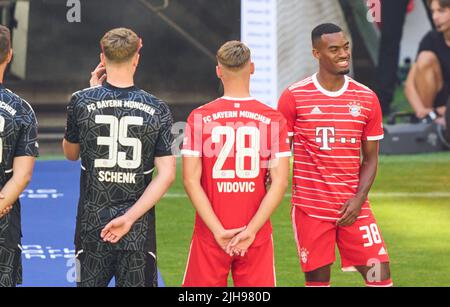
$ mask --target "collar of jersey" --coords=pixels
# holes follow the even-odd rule
[[[343,86],[340,90],[334,92],[324,89],[320,84],[317,78],[317,73],[312,76],[312,79],[314,83],[314,84],[319,91],[323,94],[330,97],[338,97],[345,93],[347,91],[349,84],[349,79],[347,76],[343,76],[345,77],[345,82]]]
[[[222,98],[221,96],[221,99],[233,101],[249,101],[256,100],[252,97],[240,98],[236,98],[227,96],[223,96]]]
[[[132,91],[137,90],[137,87],[134,85],[129,87],[123,88],[121,88],[114,86],[107,82],[104,82],[103,86],[106,88],[116,91]]]

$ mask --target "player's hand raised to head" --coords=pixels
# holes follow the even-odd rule
[[[343,227],[350,226],[354,224],[361,212],[363,204],[364,204],[365,200],[358,197],[354,197],[346,202],[343,207],[340,213],[342,216],[340,220],[338,220],[337,225]]]
[[[245,225],[244,227],[239,228],[235,229],[224,230],[219,233],[215,234],[214,235],[216,241],[225,252],[231,240],[238,234],[246,229]]]
[[[105,226],[101,233],[101,238],[106,242],[108,242],[114,244],[118,243],[130,230],[133,224],[134,223],[125,216],[120,217],[113,220]]]
[[[235,236],[230,242],[227,247],[226,252],[231,256],[240,255],[238,256],[244,257],[248,250],[255,240],[256,236],[256,234],[252,232],[247,229],[245,229],[245,230]]]
[[[104,67],[102,63],[100,63],[91,74],[90,85],[92,87],[102,85],[105,80],[107,79],[106,70],[105,65]]]

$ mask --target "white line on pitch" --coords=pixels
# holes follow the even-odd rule
[[[409,198],[413,197],[428,198],[450,198],[450,192],[425,192],[421,193],[415,192],[416,193],[398,192],[376,192],[370,194],[369,197],[374,198]],[[187,198],[187,195],[183,193],[170,193],[163,196],[166,198]],[[285,197],[291,197],[291,194],[286,194]]]

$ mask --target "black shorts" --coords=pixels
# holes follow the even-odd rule
[[[0,246],[0,287],[14,287],[18,285],[22,284],[22,260],[21,256],[22,252],[19,247],[15,248],[9,248]]]
[[[110,251],[106,252],[96,251],[79,251],[77,254],[77,287],[107,287],[114,276],[115,278],[116,287],[157,287],[158,283],[157,266],[156,257],[153,253],[134,251]]]
[[[442,89],[441,90],[437,95],[435,99],[433,107],[436,108],[443,107],[441,106],[446,106],[449,100],[450,96],[450,81],[445,81],[444,79],[444,84]]]

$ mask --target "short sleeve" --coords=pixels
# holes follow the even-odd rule
[[[67,107],[67,120],[65,132],[65,139],[69,142],[75,144],[81,143],[80,142],[79,135],[80,133],[79,128],[77,122],[75,110],[76,96],[74,95],[71,100],[68,106]]]
[[[420,43],[419,46],[418,54],[419,54],[424,51],[431,51],[436,52],[435,44],[434,42],[433,35],[433,31],[430,31],[430,32],[426,34]]]
[[[172,146],[174,142],[174,138],[172,133],[173,119],[172,114],[168,106],[162,103],[163,107],[163,111],[161,115],[161,124],[159,132],[158,138],[155,149],[155,157],[173,156]]]
[[[202,115],[195,111],[189,115],[185,129],[185,135],[183,143],[183,147],[181,153],[184,156],[196,157],[200,157],[202,153]]]
[[[367,141],[376,141],[384,139],[384,132],[382,118],[382,113],[380,104],[378,99],[376,95],[374,94],[372,101],[371,111],[368,117],[367,123],[364,129],[363,133],[362,140]]]
[[[272,131],[271,140],[271,159],[287,157],[292,157],[291,148],[288,132],[287,122],[280,113],[279,120],[272,122],[272,126],[270,130]]]
[[[14,157],[28,156],[33,157],[38,157],[39,153],[38,152],[38,141],[37,137],[38,133],[38,126],[36,117],[34,111],[30,108],[25,109],[21,117],[20,124],[19,122],[20,127],[19,138],[18,136]]]
[[[289,89],[287,89],[282,95],[279,100],[278,107],[278,111],[283,115],[286,120],[288,136],[290,137],[294,136],[294,128],[297,116],[296,103],[295,97],[293,95]]]

